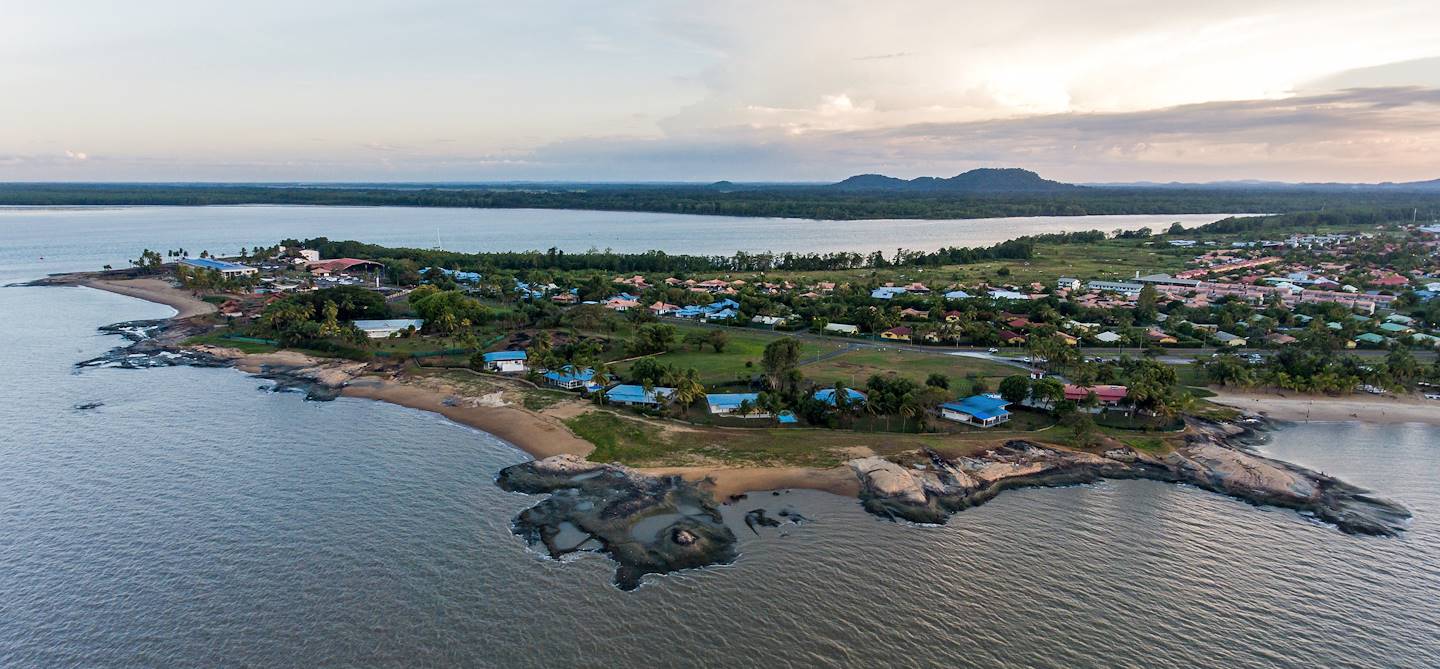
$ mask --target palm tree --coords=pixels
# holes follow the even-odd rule
[[[675,379],[676,388],[675,393],[675,399],[683,406],[689,406],[706,395],[706,389],[701,381],[697,370],[690,368],[682,374],[678,374]]]

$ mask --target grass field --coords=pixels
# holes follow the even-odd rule
[[[782,335],[768,331],[726,328],[728,343],[722,353],[716,353],[708,345],[698,351],[692,347],[682,347],[654,357],[656,361],[682,370],[693,368],[699,372],[703,383],[710,386],[732,383],[742,376],[747,377],[762,372],[761,361],[765,346]],[[801,339],[801,360],[811,358],[825,352],[843,348],[844,344],[839,342],[833,344]],[[689,332],[697,331],[710,332],[714,329],[694,326],[679,326],[679,335],[681,339]],[[630,367],[628,363],[617,366],[617,370],[622,372]],[[752,367],[745,366],[748,361]]]
[[[871,375],[896,374],[922,385],[931,373],[941,373],[950,378],[952,391],[968,392],[967,375],[974,374],[984,379],[991,390],[995,389],[1002,378],[1015,374],[1024,374],[1021,369],[975,358],[898,350],[881,350],[865,349],[846,352],[836,357],[800,367],[805,377],[821,385],[831,385],[838,380],[855,387],[862,387]]]

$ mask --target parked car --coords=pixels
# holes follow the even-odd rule
[[[990,347],[987,352],[993,354],[998,354],[999,352],[998,348]]]

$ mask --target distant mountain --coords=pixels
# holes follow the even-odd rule
[[[841,190],[857,190],[954,193],[989,193],[1052,192],[1080,190],[1080,186],[1044,179],[1034,172],[1017,168],[982,168],[965,172],[950,178],[924,177],[908,180],[877,174],[867,174],[852,176],[829,187]]]

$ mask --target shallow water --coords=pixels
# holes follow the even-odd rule
[[[626,594],[610,585],[614,564],[594,554],[560,562],[543,558],[510,532],[510,519],[540,498],[501,491],[492,481],[498,470],[527,457],[501,441],[426,413],[358,399],[306,403],[301,394],[260,392],[257,380],[228,369],[72,369],[120,340],[95,334],[99,324],[168,315],[164,307],[82,288],[2,288],[0,371],[0,611],[0,666],[588,666],[1325,667],[1440,667],[1440,430],[1421,425],[1306,424],[1278,433],[1266,453],[1340,476],[1402,502],[1416,512],[1412,530],[1398,540],[1351,537],[1287,511],[1256,507],[1187,487],[1140,481],[1010,492],[935,529],[884,522],[862,512],[855,500],[806,491],[755,495],[723,510],[743,553],[734,565],[646,579],[646,586]],[[743,513],[792,507],[814,522],[749,531]]]

